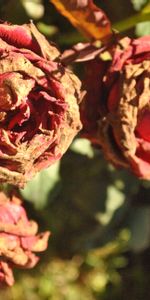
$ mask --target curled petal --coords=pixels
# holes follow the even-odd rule
[[[44,168],[47,168],[57,160],[60,159],[71,143],[74,137],[81,128],[79,109],[78,104],[80,101],[80,92],[81,84],[77,77],[70,71],[63,66],[59,58],[60,54],[56,47],[47,41],[43,35],[37,30],[33,23],[22,25],[13,25],[5,24],[0,24],[0,98],[1,96],[0,106],[0,181],[17,185],[21,187],[39,171]]]
[[[130,168],[138,178],[150,179],[150,132],[149,128],[150,118],[150,36],[134,40],[127,37],[110,46],[103,52],[100,57],[96,57],[94,60],[87,64],[87,74],[85,82],[87,86],[87,93],[81,107],[81,114],[83,122],[83,134],[89,138],[94,143],[102,147],[105,157],[117,167],[121,167]],[[110,55],[111,59],[106,62],[103,58],[106,54],[106,50]],[[89,83],[91,81],[94,73],[96,78],[91,86]],[[90,114],[92,111],[92,118]]]
[[[35,221],[29,221],[25,211],[21,204],[20,200],[16,197],[12,197],[12,199],[7,198],[2,192],[0,195],[0,259],[0,283],[3,284],[12,285],[14,281],[12,269],[15,267],[31,268],[35,266],[39,259],[34,253],[39,252],[46,250],[50,233],[48,231],[40,234],[36,235],[38,227]]]

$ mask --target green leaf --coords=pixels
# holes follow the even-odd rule
[[[44,7],[41,0],[21,0],[22,4],[26,11],[29,17],[33,18],[34,19],[39,19],[43,17],[44,13]]]
[[[109,186],[108,186],[107,190],[106,207],[106,211],[103,213],[98,213],[97,217],[103,225],[105,225],[109,223],[113,216],[115,211],[120,207],[123,205],[125,198],[125,194],[114,187],[116,186],[111,185]]]
[[[148,22],[144,22],[137,24],[136,29],[136,35],[139,36],[150,35],[150,21],[146,21]]]
[[[135,10],[139,10],[145,5],[146,5],[147,2],[148,4],[148,0],[131,0],[131,1],[133,5]]]
[[[81,138],[77,138],[72,144],[71,146],[71,150],[79,154],[88,156],[90,158],[94,157],[94,149],[91,144],[91,142],[86,139]]]
[[[57,27],[52,25],[48,25],[42,22],[38,22],[37,25],[37,27],[41,33],[49,37],[50,37],[57,33],[58,32],[58,28]]]
[[[56,162],[56,163],[47,169],[44,170],[37,174],[32,180],[28,182],[24,189],[20,189],[20,191],[23,197],[27,200],[33,203],[34,203],[35,207],[40,209],[44,207],[47,203],[48,195],[50,198],[53,197],[52,192],[56,184],[57,183],[58,183],[60,178],[59,175],[59,162]]]
[[[133,250],[137,252],[145,250],[150,244],[150,208],[149,206],[145,207],[147,206],[143,207],[133,207],[135,208],[131,209],[130,222],[129,226],[131,233],[131,238],[129,244],[130,248]]]

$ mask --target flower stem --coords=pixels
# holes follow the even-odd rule
[[[129,29],[133,27],[137,24],[141,22],[150,21],[150,12],[148,13],[140,13],[142,12],[139,13],[134,15],[126,19],[121,21],[114,24],[113,23],[113,28],[121,32]]]

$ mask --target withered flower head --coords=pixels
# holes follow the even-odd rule
[[[21,205],[21,201],[16,197],[12,197],[12,199],[7,198],[5,194],[1,192],[0,195],[0,284],[12,286],[14,282],[13,271],[14,267],[27,268],[33,268],[37,263],[39,259],[34,253],[43,251],[47,248],[47,244],[49,236],[49,232],[37,234],[38,226],[36,222],[28,220],[25,210]]]
[[[120,40],[110,48],[106,49],[100,53],[98,57],[91,61],[87,65],[87,76],[86,81],[87,91],[87,95],[85,100],[81,106],[81,111],[84,129],[84,135],[88,137],[92,142],[101,146],[104,152],[105,157],[116,166],[130,168],[139,178],[150,179],[150,36],[146,36],[141,38],[133,40],[127,37]]]
[[[73,138],[81,128],[78,106],[78,102],[80,97],[80,82],[72,72],[62,66],[59,60],[59,52],[56,47],[49,43],[38,31],[32,23],[20,26],[16,25],[0,24],[0,182],[6,182],[22,186],[28,180],[38,171],[49,166],[61,157],[71,143]]]

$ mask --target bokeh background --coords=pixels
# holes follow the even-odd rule
[[[25,200],[24,204],[30,217],[35,219],[40,225],[40,231],[50,229],[52,234],[49,243],[49,248],[42,256],[39,265],[33,270],[18,270],[15,275],[16,281],[14,287],[0,290],[0,299],[11,300],[123,300],[141,300],[150,298],[150,182],[137,180],[129,171],[115,170],[113,166],[104,161],[102,153],[98,150],[93,148],[88,141],[78,136],[73,143],[61,161],[57,163],[50,168],[41,172],[19,192]],[[61,51],[84,39],[70,24],[67,20],[58,13],[48,0],[0,0],[0,19],[6,21],[19,24],[27,23],[32,19],[42,33],[50,40],[57,43]],[[144,0],[101,0],[95,1],[106,13],[116,28],[120,27],[123,21],[128,23],[128,18],[140,12],[150,1]],[[122,34],[127,34],[132,37],[150,34],[150,20],[138,24]],[[78,67],[72,67],[82,78],[82,65]],[[4,185],[3,188],[11,190],[11,186]]]

